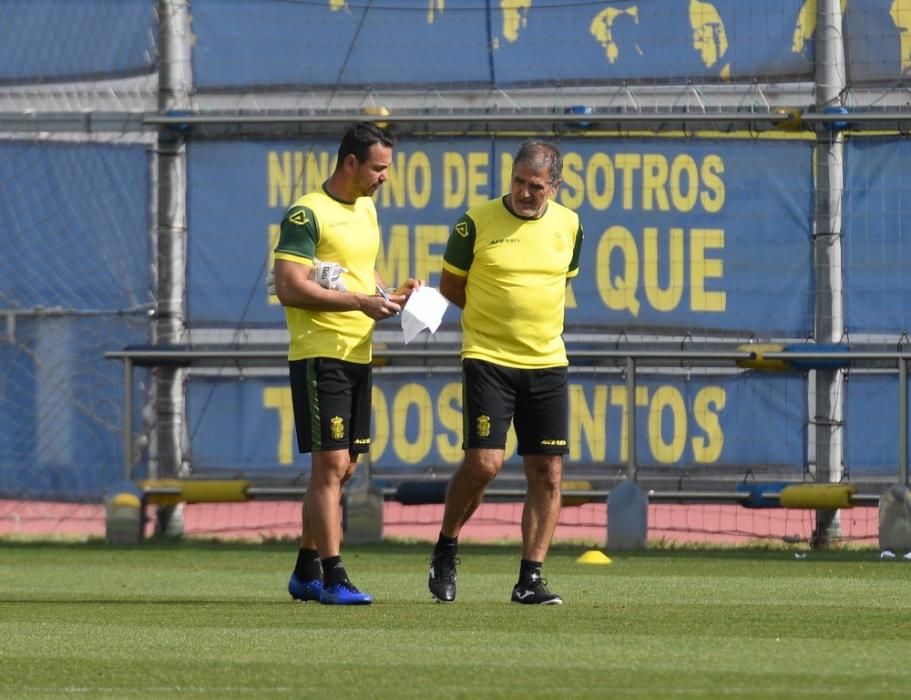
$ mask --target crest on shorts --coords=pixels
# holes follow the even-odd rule
[[[344,438],[344,420],[339,416],[335,416],[330,419],[330,434],[333,440],[340,440]]]
[[[477,419],[477,437],[486,438],[490,437],[491,427],[491,421],[489,416],[485,415],[480,415]]]
[[[468,236],[469,234],[468,224],[465,222],[460,222],[455,225],[455,232],[460,236],[464,238]]]

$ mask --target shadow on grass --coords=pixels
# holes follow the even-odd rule
[[[828,548],[812,550],[805,544],[791,544],[776,542],[725,546],[656,542],[650,542],[647,549],[614,551],[590,544],[558,542],[551,546],[549,556],[577,556],[590,549],[598,549],[613,558],[640,559],[739,559],[746,560],[779,559],[782,554],[805,553],[817,560],[846,561],[868,561],[873,557],[878,558],[878,548],[872,545],[833,545]],[[0,549],[29,551],[110,552],[251,552],[284,553],[296,551],[296,540],[270,540],[259,542],[195,538],[173,539],[150,538],[137,545],[111,545],[100,539],[80,541],[0,540]],[[343,545],[343,556],[362,554],[390,554],[428,556],[433,546],[425,541],[417,542],[391,540],[372,544]],[[521,549],[519,542],[489,544],[468,543],[460,545],[460,552],[480,557],[487,555],[499,557],[512,552],[519,553]]]

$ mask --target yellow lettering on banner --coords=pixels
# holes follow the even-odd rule
[[[625,210],[630,210],[634,207],[635,180],[634,173],[641,168],[642,156],[638,154],[617,154],[614,159],[615,167],[619,168],[622,172],[622,208]]]
[[[635,296],[638,285],[639,257],[635,241],[631,233],[623,226],[615,225],[607,229],[598,244],[596,255],[596,278],[600,296],[607,307],[614,310],[628,310],[634,317],[639,314],[639,303]],[[610,258],[616,249],[623,257],[623,275],[614,279],[610,279]]]
[[[437,435],[436,440],[437,451],[444,462],[450,463],[457,462],[462,458],[462,397],[461,384],[457,382],[444,385],[437,398],[437,409],[440,422],[445,432]]]
[[[642,207],[644,211],[651,211],[656,207],[661,211],[667,211],[671,208],[666,190],[668,182],[668,166],[666,158],[662,155],[646,154],[643,158]]]
[[[415,230],[415,259],[414,276],[418,279],[430,280],[431,275],[439,274],[442,262],[442,253],[449,236],[449,229],[443,225],[416,225]],[[440,252],[432,252],[435,245]],[[396,278],[396,283],[405,279]]]
[[[724,182],[720,176],[725,170],[724,163],[719,155],[709,155],[703,161],[701,171],[703,184],[708,188],[707,192],[700,193],[700,200],[704,210],[708,213],[718,213],[724,205],[725,197],[725,187]]]
[[[694,436],[690,442],[695,461],[704,464],[716,462],[720,458],[724,443],[724,437],[720,421],[720,413],[725,404],[726,396],[723,387],[707,386],[699,390],[693,402],[691,420],[681,391],[673,385],[658,386],[650,395],[648,387],[636,386],[635,408],[648,410],[646,427],[649,450],[654,459],[663,464],[672,464],[682,459],[687,443],[689,425],[696,425],[704,431],[705,436]],[[629,456],[627,387],[622,384],[607,385],[597,384],[592,387],[592,403],[587,403],[584,385],[569,384],[570,429],[569,436],[569,460],[576,461],[583,459],[587,448],[591,461],[600,462],[606,459],[608,405],[620,409],[619,430],[619,459],[625,463]],[[667,423],[669,430],[662,429]]]
[[[714,463],[720,458],[724,444],[724,435],[720,423],[719,412],[724,409],[726,402],[726,391],[721,387],[710,386],[700,389],[694,400],[693,413],[696,424],[705,432],[705,437],[697,436],[691,440],[694,461],[702,463]]]
[[[294,436],[293,408],[290,387],[266,387],[263,391],[262,399],[264,408],[277,410],[279,419],[279,437],[277,451],[279,464],[286,465],[293,463],[292,448]]]
[[[267,155],[267,196],[268,206],[287,208],[298,198],[307,192],[320,188],[330,173],[330,154],[325,151],[317,153],[310,151],[281,152],[269,151]]]
[[[292,201],[293,185],[295,179],[290,152],[278,153],[270,150],[267,155],[267,198],[269,207],[288,207]]]
[[[512,172],[513,156],[509,153],[502,153],[500,161],[500,189],[503,194],[508,193],[511,188]]]
[[[687,429],[687,412],[683,398],[678,389],[672,386],[662,386],[657,388],[651,400],[648,419],[648,436],[650,449],[653,457],[662,464],[671,464],[680,460],[686,445]],[[666,408],[671,410],[671,442],[665,442],[662,429],[663,417]]]
[[[462,395],[460,382],[449,382],[434,393],[420,383],[406,384],[397,390],[390,408],[383,390],[373,386],[373,437],[370,450],[370,459],[378,463],[392,444],[396,461],[409,465],[418,464],[430,457],[432,449],[444,463],[457,464],[462,458]],[[648,447],[653,458],[662,465],[681,461],[688,443],[692,450],[694,461],[701,464],[716,463],[721,456],[725,442],[720,415],[726,405],[726,392],[722,386],[705,386],[696,393],[692,406],[687,408],[681,391],[673,385],[660,385],[650,392],[647,386],[636,386],[636,410],[647,410],[646,422],[638,428],[640,436],[646,430]],[[619,460],[627,462],[629,451],[627,389],[625,384],[598,384],[590,385],[571,383],[569,387],[569,461],[582,460],[587,453],[595,463],[606,461],[608,452],[607,440],[609,409],[619,409]],[[263,392],[263,406],[278,410],[280,419],[279,464],[291,464],[294,439],[293,413],[290,388],[268,387]],[[504,459],[509,460],[515,457],[517,442],[513,427],[508,430]],[[586,392],[590,387],[591,397],[589,402]]]
[[[570,384],[569,389],[569,410],[570,414],[569,429],[569,460],[582,460],[582,444],[584,440],[593,461],[600,462],[605,460],[607,439],[606,434],[606,421],[608,390],[607,385],[598,385],[594,387],[593,408],[589,410],[582,385]]]
[[[424,460],[428,454],[432,445],[432,438],[434,430],[432,404],[429,392],[423,385],[414,383],[403,386],[397,393],[393,401],[393,420],[398,426],[393,435],[393,446],[396,456],[406,464],[417,464]],[[405,428],[409,421],[409,413],[413,406],[417,414],[416,428],[417,436],[414,442],[409,442]]]
[[[304,193],[321,189],[322,185],[329,177],[331,173],[330,164],[330,154],[325,151],[320,152],[318,158],[316,153],[309,151],[306,155],[306,164],[305,177],[298,177],[298,183],[304,182],[303,191],[296,194],[301,197]]]
[[[577,153],[571,152],[564,155],[563,183],[558,192],[558,202],[571,209],[579,209],[585,201],[585,182],[581,175],[584,166],[581,156]]]
[[[410,154],[398,150],[393,157],[393,163],[387,171],[387,181],[379,190],[379,200],[385,208],[407,208],[422,209],[426,207],[432,196],[432,177],[430,160],[424,151],[416,151]]]
[[[628,413],[627,398],[628,393],[625,385],[614,385],[610,387],[610,405],[621,408],[620,437],[620,452],[619,459],[624,462],[628,459],[629,451],[629,435],[627,413]],[[648,406],[648,387],[636,386],[635,397],[635,407],[641,407]]]
[[[580,209],[586,202],[595,211],[604,211],[614,205],[616,192],[620,192],[619,206],[626,211],[674,211],[685,213],[692,212],[699,203],[707,213],[718,213],[724,205],[725,186],[721,176],[725,169],[723,160],[717,155],[706,156],[700,163],[690,154],[678,154],[672,158],[660,153],[617,153],[612,156],[602,152],[594,152],[586,159],[576,152],[568,152],[564,155],[563,182],[557,200],[569,208]],[[505,178],[507,162],[504,157],[503,165]]]
[[[660,311],[671,311],[677,307],[683,294],[684,286],[684,243],[683,230],[679,228],[671,228],[668,245],[669,249],[669,278],[667,287],[662,290],[658,277],[659,263],[658,242],[658,232],[656,228],[650,227],[644,230],[644,267],[645,289],[646,296],[654,309]]]
[[[384,207],[389,207],[394,206],[399,207],[403,206],[406,198],[405,189],[405,184],[407,172],[403,162],[405,154],[401,152],[396,152],[391,167],[386,171],[387,181],[379,188],[380,199]],[[391,204],[394,200],[395,204]]]
[[[466,196],[467,180],[464,159],[460,153],[452,152],[445,152],[443,156],[443,205],[445,209],[461,208]]]
[[[710,257],[709,251],[724,250],[725,236],[723,229],[695,228],[688,231],[673,226],[668,233],[667,251],[662,255],[658,229],[651,227],[644,228],[641,253],[631,232],[623,226],[615,225],[605,231],[597,245],[595,263],[595,278],[601,300],[609,309],[627,312],[636,317],[640,311],[640,274],[643,281],[645,298],[652,309],[663,312],[673,311],[680,305],[685,289],[687,270],[686,254],[689,253],[689,298],[690,310],[700,312],[723,312],[726,308],[726,292],[722,290],[709,291],[706,287],[710,280],[723,280],[724,266],[722,257]],[[663,287],[659,276],[662,268],[667,270],[667,282]],[[622,269],[622,273],[612,276],[612,269]],[[689,247],[684,243],[688,235]],[[661,264],[666,255],[666,264]]]
[[[485,152],[472,152],[468,154],[467,175],[467,207],[473,207],[483,203],[489,199],[487,191],[488,183],[489,155]]]
[[[670,156],[658,153],[617,153],[612,156],[602,152],[595,152],[585,157],[577,152],[566,152],[564,156],[563,183],[556,200],[574,210],[587,204],[596,211],[603,211],[618,204],[624,211],[692,212],[699,204],[706,213],[719,213],[725,204],[724,162],[718,154],[710,154],[699,160],[686,153]],[[460,152],[448,151],[442,154],[440,180],[443,193],[435,199],[447,210],[466,209],[481,204],[490,197],[491,157],[487,151]],[[287,205],[302,193],[319,187],[330,174],[330,153],[287,153],[269,152],[268,157],[270,206]],[[433,169],[427,152],[395,152],[386,185],[379,190],[379,202],[385,207],[424,209],[434,200]],[[498,193],[509,192],[513,157],[511,153],[500,153]]]
[[[590,159],[586,168],[585,189],[590,206],[596,210],[605,210],[610,206],[613,200],[616,186],[616,180],[613,165],[609,157],[602,153],[595,153]],[[600,178],[603,182],[603,189],[599,191],[597,187]]]
[[[302,184],[306,171],[304,156],[304,152],[298,151],[293,152],[293,167],[294,179],[292,197],[292,202],[304,194],[305,190]],[[308,155],[312,156],[312,152]]]
[[[399,224],[391,227],[387,245],[381,244],[377,258],[376,267],[382,279],[391,285],[401,283],[409,277],[409,257],[410,253],[409,232],[408,226]]]
[[[384,392],[374,385],[371,392],[373,428],[373,436],[370,447],[369,455],[372,462],[379,461],[388,446],[390,435],[390,420],[388,404]]]
[[[422,150],[412,154],[408,164],[407,176],[409,199],[412,207],[416,209],[424,209],[430,201],[432,194],[432,171],[429,157]]]
[[[697,228],[690,231],[691,262],[691,311],[708,311],[721,312],[726,309],[726,293],[722,291],[707,291],[705,287],[706,279],[713,278],[719,279],[723,277],[723,261],[719,259],[707,259],[705,254],[707,249],[724,249],[724,231],[720,229],[705,229]]]
[[[679,212],[691,212],[699,195],[699,172],[694,160],[689,154],[680,154],[672,161],[670,179],[672,184],[671,191],[671,199],[674,209]]]

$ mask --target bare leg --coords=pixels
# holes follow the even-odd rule
[[[306,493],[301,506],[301,519],[302,525],[300,543],[300,548],[305,549],[317,549],[315,539],[313,538],[307,513],[306,500]]]
[[[504,458],[504,450],[471,448],[466,451],[464,460],[453,476],[447,489],[446,500],[441,530],[444,535],[455,538],[481,503],[485,489],[492,479],[500,472]]]
[[[300,547],[306,549],[317,549],[316,541],[312,533],[307,512],[306,494],[302,502],[301,513],[301,519],[302,525],[300,543]],[[352,455],[348,470],[342,481],[341,486],[343,488],[353,474],[356,468],[357,455]]]
[[[527,481],[527,490],[522,519],[522,558],[531,561],[543,562],[549,548],[559,517],[561,505],[561,487],[563,459],[561,455],[525,455],[524,464]]]
[[[354,472],[356,465],[356,456],[350,456],[347,450],[317,451],[312,454],[311,475],[302,510],[302,543],[313,542],[322,559],[339,555],[341,543],[341,502],[342,488]]]

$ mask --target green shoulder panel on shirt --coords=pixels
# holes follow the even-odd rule
[[[315,255],[317,244],[319,240],[319,225],[311,208],[303,206],[292,206],[287,212],[281,223],[279,239],[274,252],[279,253],[287,253],[293,255],[312,259]]]
[[[462,215],[451,231],[443,258],[444,263],[457,270],[468,271],[474,258],[474,248],[476,237],[476,229],[475,222],[467,215]]]
[[[576,234],[572,258],[569,267],[569,277],[573,277],[577,275],[579,271],[579,267],[582,243],[583,241],[583,228],[580,220]]]

